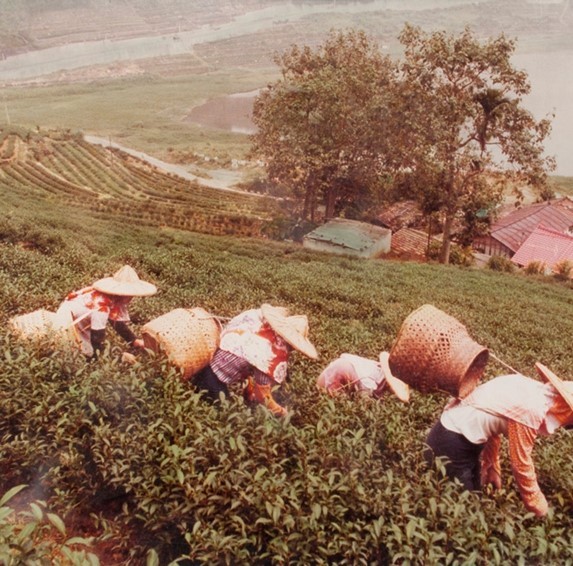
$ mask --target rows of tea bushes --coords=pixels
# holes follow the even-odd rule
[[[25,483],[23,507],[36,499],[46,501],[46,511],[61,517],[70,536],[94,537],[92,546],[73,545],[74,552],[100,556],[101,564],[204,564],[566,564],[571,562],[573,514],[571,439],[565,431],[540,440],[534,452],[538,477],[553,510],[547,519],[537,519],[522,506],[503,447],[503,488],[499,493],[470,494],[444,478],[440,468],[427,469],[422,455],[425,437],[447,397],[415,393],[407,406],[390,396],[379,402],[359,397],[332,400],[318,393],[313,383],[324,365],[343,350],[375,358],[381,349],[389,349],[404,318],[423,303],[432,303],[464,322],[475,339],[488,346],[500,359],[531,376],[538,359],[566,378],[573,377],[573,300],[570,289],[557,283],[540,283],[516,275],[440,266],[332,257],[310,252],[292,244],[204,235],[172,229],[144,229],[92,215],[86,209],[56,208],[12,195],[0,203],[0,493]],[[54,310],[65,293],[112,272],[127,262],[143,277],[158,284],[158,295],[133,301],[131,310],[134,328],[174,308],[200,306],[224,318],[267,301],[309,316],[311,337],[321,356],[315,363],[294,354],[290,380],[278,394],[291,412],[286,420],[276,420],[263,408],[247,407],[239,394],[215,407],[204,402],[160,356],[142,355],[132,367],[121,362],[122,343],[113,335],[103,356],[93,363],[46,343],[24,345],[6,332],[8,317],[42,307]],[[487,368],[486,379],[507,370],[493,359]]]
[[[104,218],[120,216],[134,223],[155,226],[168,226],[212,234],[236,234],[240,236],[260,236],[269,222],[280,213],[276,201],[256,195],[216,190],[161,171],[116,149],[111,150],[86,142],[81,135],[58,131],[40,133],[8,129],[0,133],[0,191],[19,194],[23,198],[45,199],[89,209]]]

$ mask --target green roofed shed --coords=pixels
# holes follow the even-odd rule
[[[336,218],[317,228],[303,237],[303,246],[309,249],[323,252],[356,256],[356,257],[373,258],[390,251],[391,243],[391,230],[368,223],[340,218]]]

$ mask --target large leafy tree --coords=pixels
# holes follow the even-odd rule
[[[550,120],[546,118],[538,121],[523,107],[523,98],[531,90],[526,73],[513,67],[510,60],[515,48],[514,41],[503,36],[481,42],[466,28],[460,35],[450,35],[444,32],[425,33],[407,24],[399,37],[404,49],[404,55],[400,65],[403,114],[406,118],[408,135],[403,137],[400,144],[404,158],[404,170],[415,176],[421,202],[427,203],[429,190],[432,207],[443,215],[443,242],[440,260],[448,263],[452,230],[456,217],[476,208],[476,203],[492,203],[499,199],[504,188],[503,180],[517,187],[527,184],[541,188],[554,164],[552,159],[544,156],[543,142],[550,132]]]
[[[381,54],[377,45],[363,31],[331,31],[324,43],[315,49],[295,46],[275,59],[282,72],[281,78],[261,91],[254,104],[253,117],[258,132],[253,136],[253,154],[265,161],[268,175],[272,181],[288,186],[301,205],[303,217],[315,220],[319,206],[324,205],[326,219],[339,214],[343,209],[353,205],[362,208],[375,196],[392,158],[388,129],[392,124],[392,89],[395,67],[389,59]]]

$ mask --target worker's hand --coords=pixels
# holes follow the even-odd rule
[[[145,346],[143,339],[139,339],[139,338],[135,340],[134,340],[132,344],[133,347],[140,348],[144,348]]]
[[[129,364],[129,365],[133,365],[137,362],[137,358],[132,354],[128,352],[123,352],[121,358],[123,362]]]
[[[549,506],[547,501],[544,495],[540,491],[534,501],[526,502],[526,506],[528,510],[533,512],[538,517],[544,517],[548,515],[549,510]]]
[[[493,468],[489,468],[482,476],[481,481],[482,487],[487,487],[485,486],[491,485],[494,489],[498,490],[502,488],[501,478],[500,474]]]

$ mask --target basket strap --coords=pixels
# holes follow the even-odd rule
[[[76,319],[73,320],[72,323],[64,327],[65,330],[69,329],[73,327],[86,318],[90,315],[91,315],[91,311],[88,311]]]
[[[499,358],[490,350],[489,355],[493,358],[499,363],[516,374],[522,373],[513,368],[509,365],[504,362]]]

